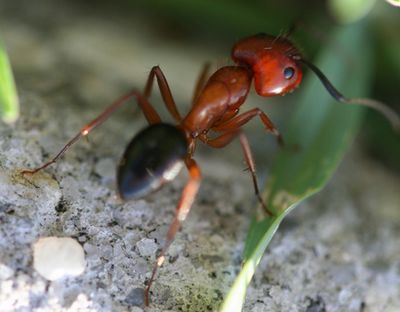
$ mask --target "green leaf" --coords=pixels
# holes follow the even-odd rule
[[[4,122],[8,123],[12,123],[16,121],[19,115],[19,107],[18,98],[14,81],[9,60],[6,52],[4,46],[0,43],[0,115]]]
[[[264,195],[270,208],[275,212],[275,217],[259,220],[253,219],[245,246],[243,266],[220,309],[221,312],[230,312],[241,311],[245,299],[246,289],[265,250],[284,217],[301,201],[322,189],[334,172],[355,135],[360,123],[363,108],[335,102],[314,75],[310,74],[304,83],[297,110],[294,114],[285,137],[287,148],[280,151],[272,168],[267,191]],[[365,95],[370,76],[370,51],[363,26],[361,24],[337,30],[332,36],[333,40],[324,50],[316,63],[336,86],[348,96],[354,96]]]

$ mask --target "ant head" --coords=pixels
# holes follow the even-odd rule
[[[285,37],[275,37],[264,34],[261,34],[246,38],[238,42],[233,48],[232,53],[232,57],[235,62],[250,67],[254,74],[254,81],[256,92],[261,96],[270,96],[283,95],[293,91],[300,83],[302,79],[302,70],[298,62],[301,58],[299,50]]]
[[[392,109],[384,103],[376,100],[365,98],[347,98],[339,92],[317,66],[303,58],[297,48],[287,39],[287,35],[275,37],[265,34],[259,34],[244,39],[238,42],[233,48],[232,53],[232,57],[235,62],[251,69],[253,73],[256,92],[261,96],[270,96],[283,95],[294,90],[300,83],[302,79],[302,71],[300,65],[303,64],[313,71],[333,98],[342,103],[361,105],[369,107],[379,112],[389,121],[396,132],[400,133],[400,116]]]

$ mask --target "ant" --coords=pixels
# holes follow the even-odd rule
[[[259,117],[266,129],[275,136],[279,145],[284,146],[283,138],[266,113],[257,107],[239,114],[240,107],[246,101],[253,79],[256,93],[263,97],[270,97],[289,93],[299,86],[303,75],[301,65],[305,65],[315,73],[332,97],[342,103],[365,105],[374,108],[384,115],[396,130],[400,130],[400,118],[386,105],[375,100],[346,98],[333,86],[327,78],[315,65],[303,58],[299,51],[285,35],[277,37],[265,34],[258,34],[243,39],[236,43],[232,50],[232,58],[236,65],[221,67],[208,78],[209,64],[204,66],[195,88],[192,105],[186,116],[182,117],[178,110],[166,79],[159,66],[154,66],[150,72],[143,93],[133,90],[118,99],[104,110],[100,115],[82,128],[61,150],[56,156],[42,166],[32,170],[24,170],[21,174],[33,174],[56,162],[72,145],[105,121],[121,106],[129,100],[135,98],[149,125],[136,135],[128,145],[117,167],[117,189],[120,197],[124,200],[132,200],[137,199],[157,190],[164,184],[174,179],[185,165],[189,174],[189,180],[185,186],[176,208],[175,216],[166,235],[166,240],[153,268],[151,277],[147,284],[144,295],[145,306],[149,306],[149,293],[158,269],[164,262],[166,253],[182,223],[186,219],[198,191],[201,180],[201,171],[193,157],[198,140],[213,148],[223,148],[238,136],[242,147],[245,160],[251,175],[256,197],[268,215],[273,218],[273,213],[265,204],[260,194],[257,182],[255,166],[248,140],[240,128],[255,117]],[[165,106],[175,121],[176,125],[164,123],[148,100],[156,78]]]

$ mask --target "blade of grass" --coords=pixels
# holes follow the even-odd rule
[[[8,123],[12,123],[16,121],[19,115],[19,103],[16,89],[9,60],[6,51],[0,40],[0,115],[4,122]]]
[[[301,201],[322,189],[334,172],[353,138],[359,125],[363,108],[354,106],[348,106],[334,102],[315,77],[307,77],[303,87],[299,105],[289,126],[289,130],[286,136],[287,146],[298,146],[299,150],[294,152],[292,148],[287,148],[280,151],[272,168],[270,180],[265,196],[270,207],[277,214],[272,218],[266,218],[260,221],[253,219],[245,246],[243,266],[221,307],[220,312],[230,312],[241,311],[244,301],[247,287],[265,250],[284,217]],[[364,95],[370,75],[369,69],[370,61],[369,49],[363,29],[363,25],[357,25],[339,30],[332,36],[333,40],[323,51],[317,63],[339,89],[350,96],[355,95]]]

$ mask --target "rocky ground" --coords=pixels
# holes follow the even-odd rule
[[[162,64],[179,103],[188,102],[196,75],[206,58],[206,51],[155,40],[140,27],[140,19],[129,30],[120,21],[83,13],[76,7],[67,7],[62,12],[49,2],[35,11],[14,6],[0,6],[0,30],[12,60],[21,102],[21,119],[13,126],[0,125],[0,311],[141,311],[143,288],[172,217],[176,202],[187,177],[184,173],[172,184],[145,199],[126,203],[119,202],[115,192],[115,165],[128,141],[144,124],[143,118],[129,105],[90,136],[72,148],[62,160],[30,178],[21,177],[19,170],[41,164],[62,147],[65,142],[115,98],[133,86],[141,87],[152,64]],[[325,190],[293,211],[280,228],[260,265],[249,289],[244,311],[369,311],[400,311],[400,177],[363,155],[355,143],[336,174]],[[223,152],[201,149],[197,158],[204,175],[204,181],[192,211],[169,251],[167,259],[152,290],[152,303],[148,311],[216,311],[240,267],[240,257],[254,199],[249,178],[243,167],[237,145]],[[46,236],[73,237],[85,250],[86,268],[82,275],[52,282],[46,281],[33,268],[33,245],[38,238]],[[267,175],[267,163],[259,165],[261,179]]]

